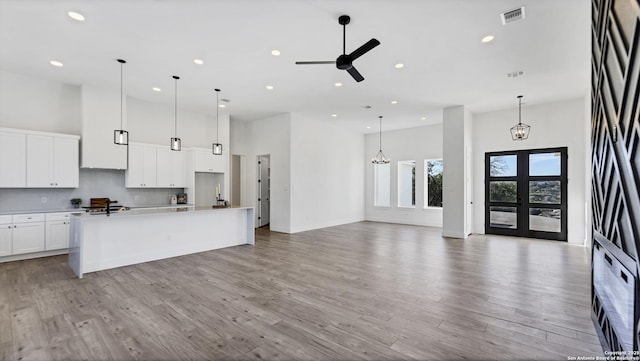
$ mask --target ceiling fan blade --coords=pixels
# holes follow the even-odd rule
[[[347,72],[357,81],[355,82],[360,82],[364,80],[364,77],[359,73],[355,67],[350,67],[352,68],[347,69]]]
[[[373,38],[355,50],[350,54],[350,57],[354,60],[358,58],[374,48],[379,45],[380,45],[380,43],[377,39]]]
[[[296,63],[294,64],[300,65],[319,64],[334,64],[337,62],[333,61],[296,61]]]

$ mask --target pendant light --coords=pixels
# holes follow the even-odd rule
[[[382,151],[382,147],[381,143],[382,135],[381,126],[382,116],[379,116],[379,151],[376,156],[372,159],[372,163],[375,164],[388,164],[390,163],[390,159],[385,158],[385,157]]]
[[[123,70],[123,65],[127,62],[122,59],[116,59],[120,64],[120,71],[121,75],[120,79],[121,81],[120,96],[120,108],[121,112],[120,116],[121,120],[120,122],[121,124],[120,129],[114,130],[114,144],[121,145],[128,145],[128,131],[123,130]]]
[[[530,126],[521,122],[521,100],[523,96],[519,95],[517,97],[519,101],[519,123],[514,126],[510,129],[512,140],[517,141],[525,140],[528,138],[530,131]]]
[[[175,110],[174,115],[174,136],[175,137],[171,138],[170,144],[171,146],[171,150],[176,151],[181,151],[181,139],[177,137],[177,83],[178,79],[181,79],[179,77],[174,75],[175,76],[171,76],[175,79],[175,84],[174,91],[175,95],[174,110]]]
[[[215,88],[217,89],[213,89],[216,91],[216,100],[217,98],[216,107],[216,143],[212,143],[212,151],[214,155],[222,155],[222,144],[219,143],[219,95],[220,89]]]

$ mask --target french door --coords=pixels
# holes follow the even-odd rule
[[[485,233],[567,241],[567,147],[485,153]]]

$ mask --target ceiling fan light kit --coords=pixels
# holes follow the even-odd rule
[[[347,15],[341,15],[338,19],[339,24],[343,26],[343,53],[337,57],[336,61],[297,61],[296,65],[325,64],[335,64],[338,69],[347,71],[352,76],[356,82],[360,82],[364,80],[364,78],[353,65],[353,61],[365,54],[380,44],[380,43],[377,39],[373,38],[349,54],[346,54],[346,25],[350,23],[350,17]]]

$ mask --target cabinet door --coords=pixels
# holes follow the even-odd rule
[[[75,188],[79,187],[79,147],[78,140],[74,139],[60,138],[54,138],[54,178],[57,187]]]
[[[129,147],[128,166],[125,175],[125,186],[130,188],[143,187],[156,187],[156,147],[130,144]]]
[[[225,165],[224,156],[218,155],[213,155],[210,151],[194,150],[195,162],[195,172],[206,172],[225,173]]]
[[[129,145],[128,158],[128,166],[125,172],[125,183],[126,187],[144,187],[144,174],[143,170],[144,158],[144,151],[143,147],[134,145]]]
[[[155,147],[143,147],[143,157],[144,161],[143,166],[143,175],[144,183],[146,187],[156,187],[157,183],[156,176],[157,160]]]
[[[0,187],[11,188],[26,187],[26,135],[13,133],[0,133]]]
[[[2,224],[0,227],[0,256],[6,256],[12,254],[12,224]]]
[[[186,156],[185,152],[178,152],[174,151],[171,155],[171,163],[172,187],[183,188],[186,186]]]
[[[183,152],[173,151],[168,148],[157,148],[156,157],[157,164],[156,165],[156,183],[157,187],[162,188],[167,188],[172,187],[173,182],[171,172],[172,153],[181,153]]]
[[[69,230],[69,222],[65,221],[47,221],[46,223],[45,250],[51,250],[68,248]]]
[[[27,147],[26,162],[27,174],[26,178],[27,182],[27,187],[46,188],[56,186],[54,178],[54,138],[50,136],[31,135],[27,135]]]
[[[43,251],[45,248],[45,229],[44,222],[39,222],[35,223],[26,223],[14,224],[12,244],[13,254],[19,254]]]

